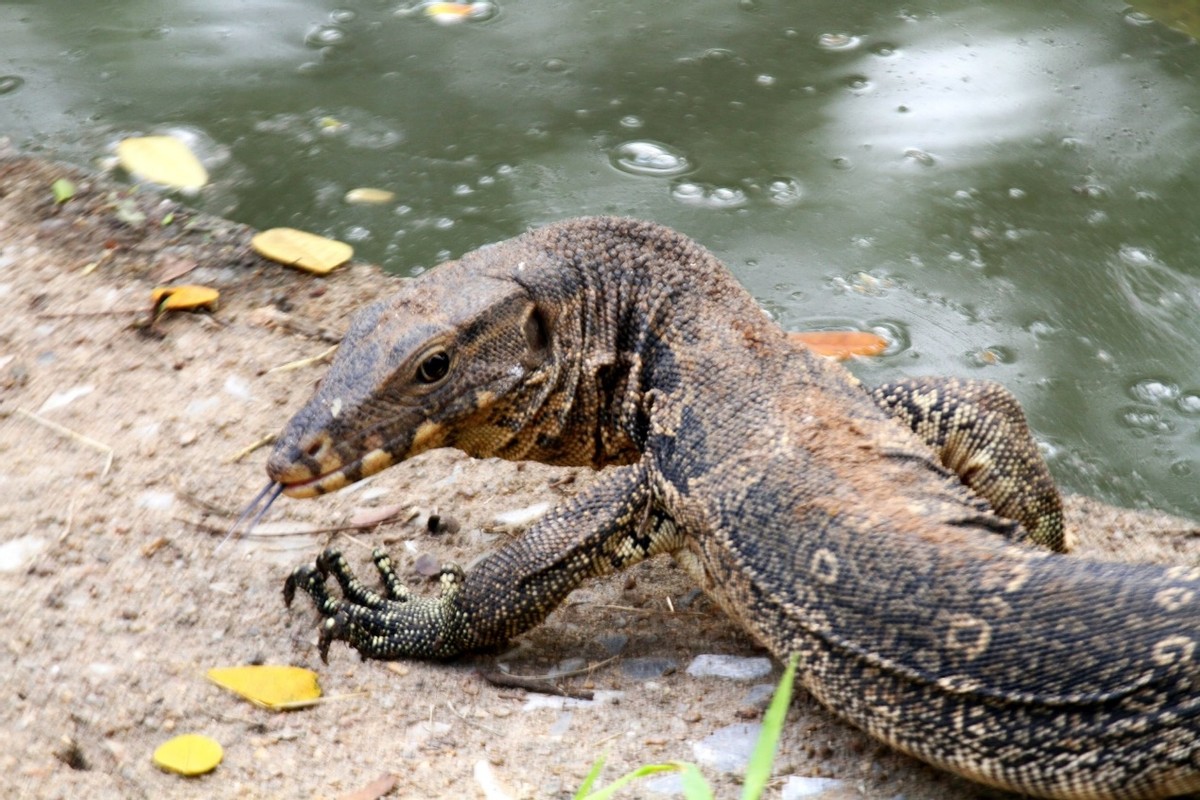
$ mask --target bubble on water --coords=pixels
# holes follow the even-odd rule
[[[347,23],[352,21],[357,18],[357,13],[351,9],[341,8],[330,11],[330,18],[333,23]]]
[[[4,75],[0,77],[0,95],[8,94],[16,91],[21,88],[25,82],[24,78],[16,75]]]
[[[853,165],[851,161],[848,157],[838,156],[831,159],[831,163],[834,168],[840,170],[849,170],[853,168]]]
[[[686,156],[673,150],[665,144],[647,140],[636,140],[620,144],[611,152],[610,160],[615,167],[630,174],[648,176],[670,176],[682,174],[692,168]]]
[[[640,117],[633,115],[629,115],[622,117],[619,124],[624,128],[631,129],[638,129],[644,126],[644,122]]]
[[[1162,434],[1171,433],[1175,426],[1171,421],[1164,419],[1160,409],[1139,406],[1133,406],[1123,409],[1118,416],[1122,424],[1136,431],[1153,434]]]
[[[1134,382],[1128,389],[1130,395],[1136,400],[1148,403],[1159,404],[1175,400],[1179,395],[1179,387],[1167,381],[1151,378]]]
[[[434,221],[434,225],[437,229],[444,230],[452,228],[455,224],[455,220],[448,217],[441,217]],[[443,261],[447,259],[439,257],[439,261]]]
[[[760,86],[773,86],[776,82],[775,77],[767,74],[759,74],[755,80],[756,84]]]
[[[1154,18],[1148,14],[1134,9],[1128,9],[1123,13],[1123,18],[1126,23],[1136,27],[1147,27],[1155,24]]]
[[[1156,262],[1153,252],[1147,249],[1128,245],[1124,245],[1119,248],[1118,255],[1119,259],[1128,266],[1135,267],[1146,267],[1153,266]]]
[[[931,167],[936,165],[936,158],[931,154],[918,148],[909,148],[904,151],[903,157],[905,161],[925,167]]]
[[[866,76],[858,75],[854,75],[843,78],[843,85],[852,92],[858,94],[869,92],[873,87],[873,83]]]
[[[161,40],[166,38],[174,31],[170,26],[161,25],[146,30],[141,35],[142,38],[149,40]]]
[[[336,25],[318,25],[309,30],[305,37],[305,44],[310,47],[319,48],[338,46],[346,43],[348,35],[344,29]]]
[[[714,209],[728,209],[740,207],[747,202],[747,195],[739,188],[715,186],[708,184],[689,182],[678,182],[672,187],[671,195],[673,199],[688,205]]]
[[[700,58],[704,61],[712,63],[735,62],[740,61],[735,52],[729,49],[723,48],[712,48],[705,51]]]
[[[971,351],[966,354],[966,358],[969,364],[978,367],[986,367],[1010,364],[1016,361],[1016,352],[1011,348],[1005,346],[995,345]]]
[[[366,241],[372,238],[371,230],[363,226],[349,226],[343,233],[342,237],[345,241],[356,242],[361,242]]]
[[[1177,477],[1190,477],[1194,471],[1193,463],[1189,460],[1180,460],[1171,464],[1169,468],[1171,474]]]
[[[769,183],[766,188],[766,194],[772,204],[783,206],[791,206],[801,201],[803,197],[803,189],[799,182],[791,178],[776,178]]]
[[[1177,400],[1176,403],[1177,408],[1182,412],[1188,414],[1200,414],[1200,393],[1192,392],[1182,394]]]
[[[834,32],[820,34],[816,39],[817,46],[824,50],[831,51],[839,51],[854,50],[861,46],[862,42],[862,37],[844,33]]]
[[[1027,195],[1026,191],[1015,187],[1008,190],[1008,198],[1016,200],[1024,199]]]
[[[881,57],[894,57],[898,52],[898,48],[894,45],[890,43],[877,43],[870,48],[870,52]]]
[[[549,72],[565,72],[568,68],[568,64],[564,59],[558,58],[547,58],[542,65],[543,69]]]

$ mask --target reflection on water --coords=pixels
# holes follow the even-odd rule
[[[884,357],[856,368],[868,381],[928,372],[999,378],[1014,388],[1030,410],[1060,479],[1073,489],[1200,514],[1193,482],[1200,459],[1200,370],[1193,355],[1200,333],[1200,82],[1200,47],[1140,12],[1103,0],[1060,7],[1030,0],[907,4],[812,2],[771,4],[694,0],[686,10],[624,1],[587,5],[531,0],[473,4],[471,14],[433,20],[429,4],[358,0],[332,7],[314,0],[98,0],[87,2],[0,3],[0,130],[25,148],[95,165],[123,135],[186,131],[214,177],[196,202],[259,227],[292,225],[354,241],[358,252],[408,274],[536,223],[580,213],[625,213],[657,219],[694,235],[719,253],[781,323],[794,327],[862,326],[884,332],[894,344]],[[1186,28],[1177,5],[1148,0],[1138,5]],[[382,203],[351,202],[363,186],[394,194]]]

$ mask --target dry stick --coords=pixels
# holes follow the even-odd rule
[[[594,699],[594,693],[590,691],[574,691],[561,688],[545,680],[532,679],[509,675],[499,672],[482,670],[478,673],[484,680],[493,685],[506,688],[518,688],[539,693],[560,696],[573,699],[590,700]]]
[[[229,459],[229,463],[238,463],[244,458],[258,449],[273,443],[278,435],[273,433],[265,436],[253,443],[240,450]]]
[[[354,531],[369,530],[381,525],[399,521],[404,522],[411,520],[412,516],[402,519],[402,515],[412,510],[406,509],[383,519],[366,523],[354,524],[306,530],[285,531],[268,534],[258,534],[272,538],[287,536],[306,536],[310,535],[346,533]],[[219,534],[225,534],[227,529],[199,521],[175,516],[173,519],[210,533]],[[252,538],[257,535],[251,530],[245,532],[241,538]],[[348,536],[353,541],[357,541]]]
[[[100,478],[106,477],[114,460],[114,449],[110,446],[51,421],[31,412],[18,408],[15,413],[19,414],[68,438],[106,454],[105,465]]]
[[[322,361],[331,356],[339,346],[335,344],[318,354],[313,356],[286,363],[267,370],[267,374],[291,371],[304,368]]]

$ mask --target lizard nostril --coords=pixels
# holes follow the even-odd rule
[[[324,449],[324,440],[319,439],[310,443],[304,450],[304,454],[310,458],[317,459]]]

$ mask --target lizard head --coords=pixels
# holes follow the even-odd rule
[[[509,455],[528,417],[512,409],[535,409],[547,383],[546,369],[550,350],[546,320],[523,286],[509,275],[479,268],[478,260],[467,257],[405,282],[399,292],[360,311],[353,319],[328,372],[307,404],[290,420],[268,460],[267,471],[289,497],[311,497],[349,485],[426,450],[452,445],[474,456]]]

